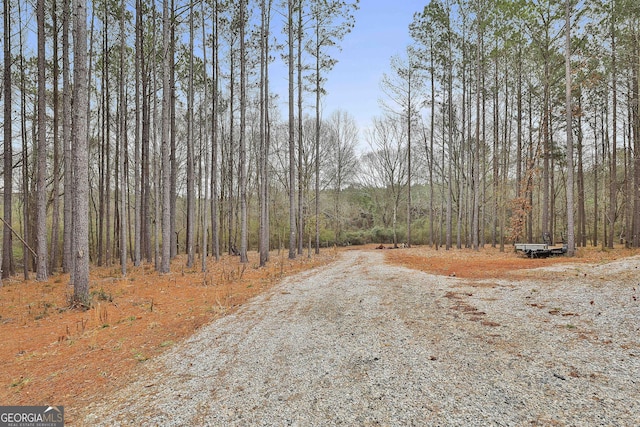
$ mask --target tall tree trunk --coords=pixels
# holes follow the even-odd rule
[[[135,57],[134,61],[135,97],[134,104],[135,108],[134,173],[134,196],[135,200],[134,217],[134,249],[133,260],[134,266],[140,266],[142,255],[142,244],[143,240],[142,233],[142,196],[143,192],[142,188],[141,165],[141,140],[142,116],[140,100],[141,80],[142,44],[141,30],[142,24],[142,9],[141,0],[136,0],[135,5]]]
[[[268,177],[268,157],[269,153],[268,126],[269,93],[268,86],[269,48],[269,33],[271,6],[271,0],[261,0],[261,27],[260,72],[260,164],[260,189],[259,193],[260,205],[260,221],[259,242],[260,264],[261,267],[265,266],[269,258],[269,238],[270,234],[268,213],[269,215],[268,190],[269,186]]]
[[[497,244],[498,233],[499,205],[499,200],[498,196],[499,188],[499,163],[498,159],[499,143],[499,122],[500,118],[499,111],[499,84],[498,57],[496,54],[494,61],[494,98],[493,102],[494,112],[493,135],[493,152],[492,158],[493,180],[492,184],[493,188],[493,197],[494,199],[492,217],[493,215],[492,232],[492,240],[491,245],[494,249]],[[496,52],[498,47],[496,44]]]
[[[532,91],[529,91],[528,98],[528,120],[529,138],[528,145],[529,147],[528,152],[527,183],[525,196],[528,200],[529,211],[527,217],[527,242],[533,242],[533,185],[532,180],[533,178],[532,173],[533,169],[536,165],[536,155],[534,154],[533,133],[533,104],[532,100],[533,96]]]
[[[594,153],[593,157],[594,161],[594,204],[593,208],[594,216],[593,214],[594,224],[592,238],[592,247],[598,247],[599,231],[599,196],[600,198],[599,189],[600,169],[601,165],[599,163],[599,147],[597,127],[598,112],[596,111],[594,115],[594,124],[593,128],[594,132]],[[602,249],[604,249],[606,245],[606,231],[604,240]],[[604,224],[604,229],[606,229],[606,224]]]
[[[550,199],[551,195],[550,172],[550,162],[551,154],[550,133],[549,129],[550,125],[550,109],[549,105],[550,101],[550,67],[547,56],[549,52],[545,53],[543,92],[543,121],[542,125],[543,139],[543,166],[542,211],[541,215],[542,221],[541,228],[543,239],[547,236],[552,239],[550,225]]]
[[[610,172],[609,193],[609,206],[608,221],[609,233],[607,243],[608,248],[613,249],[614,241],[616,213],[617,207],[617,127],[617,115],[618,111],[617,102],[618,93],[617,86],[618,73],[617,69],[616,30],[616,12],[611,14],[611,65],[612,87],[612,129],[611,152],[610,163],[609,168]]]
[[[170,249],[171,260],[178,254],[178,237],[176,225],[177,217],[177,176],[178,170],[176,152],[176,105],[177,97],[176,92],[175,69],[176,31],[175,0],[171,0],[170,6],[171,8],[171,14],[169,18],[170,32],[169,57],[170,109],[170,193]]]
[[[141,183],[142,198],[141,215],[141,244],[144,257],[148,263],[152,263],[152,216],[151,195],[152,191],[151,184],[151,163],[152,159],[151,144],[151,115],[152,104],[155,109],[155,93],[153,96],[153,102],[151,102],[150,79],[150,74],[144,62],[144,55],[142,55],[143,61],[141,65],[142,73],[142,133],[141,160],[142,164]],[[154,212],[154,216],[158,214]]]
[[[211,206],[212,252],[217,262],[220,258],[219,244],[218,209],[218,110],[219,66],[219,36],[218,29],[219,25],[218,4],[218,0],[213,0],[213,46],[212,61],[213,89],[212,98],[213,102],[212,109],[212,126],[211,145],[212,149],[211,168],[212,177],[211,180]]]
[[[12,182],[13,159],[12,144],[12,84],[11,67],[12,63],[11,48],[11,15],[10,0],[4,0],[3,3],[4,32],[3,36],[4,48],[4,72],[3,76],[4,104],[4,146],[3,150],[4,160],[4,195],[3,199],[4,207],[3,213],[4,221],[3,231],[2,278],[5,279],[10,277],[14,273],[13,254],[13,247],[11,226],[12,222],[12,193],[13,189]]]
[[[234,154],[236,149],[235,144],[235,83],[236,76],[235,67],[235,57],[236,53],[235,48],[229,50],[229,62],[230,66],[229,79],[229,107],[228,111],[229,123],[229,129],[228,144],[226,144],[226,171],[223,171],[224,179],[226,183],[227,211],[227,215],[228,251],[229,255],[237,255],[236,239],[233,232],[234,228],[234,218],[236,213],[234,202],[234,175]],[[223,155],[225,151],[225,146],[223,143]],[[232,41],[231,45],[235,45]]]
[[[303,24],[302,19],[303,0],[297,0],[297,9],[298,13],[297,24],[297,88],[298,86],[297,94],[298,116],[297,120],[298,128],[298,161],[297,165],[298,187],[298,199],[297,214],[298,218],[297,227],[297,251],[298,255],[303,255],[305,222],[304,211],[305,213],[304,204],[305,189],[303,185],[303,114],[303,89],[302,64]]]
[[[572,125],[573,117],[572,92],[571,47],[571,0],[566,0],[566,20],[565,27],[566,35],[565,58],[566,100],[565,107],[566,111],[567,131],[567,176],[566,191],[567,213],[567,256],[575,256],[574,214],[574,174],[573,170],[574,166],[573,153],[573,136]]]
[[[187,230],[186,239],[187,267],[192,269],[194,262],[194,245],[195,189],[194,152],[194,110],[194,28],[194,5],[191,1],[189,8],[189,43],[188,68],[187,121],[187,203]]]
[[[523,187],[522,182],[523,177],[522,170],[522,165],[523,159],[522,155],[523,145],[523,128],[522,124],[523,116],[523,97],[522,88],[523,84],[522,79],[523,79],[522,70],[522,48],[518,46],[517,59],[517,108],[517,116],[516,121],[517,131],[516,140],[517,138],[516,157],[516,198],[523,197],[522,190]]]
[[[69,22],[71,15],[70,4],[71,0],[63,0],[63,9],[62,16],[63,22],[62,47],[63,67],[62,65],[63,83],[63,136],[64,158],[64,212],[63,225],[64,229],[63,234],[63,258],[62,269],[65,273],[70,272],[73,268],[73,258],[71,245],[73,225],[72,209],[74,197],[73,178],[73,166],[72,137],[71,132],[72,122],[71,118],[72,114],[71,104],[72,98],[71,88],[69,38],[70,28]]]
[[[45,47],[45,0],[38,0],[36,4],[37,25],[38,29],[37,33],[38,57],[37,65],[38,73],[38,84],[37,119],[38,123],[37,144],[36,218],[36,236],[37,266],[36,279],[39,281],[44,281],[48,279],[47,226],[47,216],[46,167],[47,154],[46,133],[46,87],[45,72],[46,68]]]
[[[26,126],[27,120],[26,103],[27,105],[26,75],[26,71],[23,36],[23,32],[19,31],[20,54],[20,82],[21,104],[21,116],[22,168],[23,219],[23,273],[25,281],[29,279],[29,275],[31,260],[31,255],[26,242],[29,242],[31,238],[31,229],[29,216],[31,203],[29,195],[30,193],[29,184],[27,130]],[[17,3],[18,8],[19,20],[22,21],[21,2]]]
[[[172,94],[171,83],[171,30],[170,28],[171,24],[169,12],[169,0],[163,0],[163,46],[162,55],[163,61],[162,65],[163,77],[162,121],[162,139],[161,141],[162,147],[162,253],[161,264],[159,270],[162,273],[168,273],[170,270],[172,240],[171,229],[171,163],[170,154],[171,148],[171,98]]]
[[[289,133],[288,135],[289,141],[289,224],[290,228],[289,233],[289,259],[295,259],[296,255],[296,221],[295,198],[295,141],[294,118],[294,41],[293,21],[294,0],[288,0],[288,54],[289,112]]]
[[[51,227],[50,255],[50,260],[49,271],[54,272],[58,265],[59,231],[59,214],[60,208],[59,204],[60,194],[60,178],[59,121],[59,54],[58,47],[59,29],[58,24],[57,1],[53,0],[52,5],[53,51],[53,68],[52,72],[53,80],[53,189],[52,193],[53,203]]]
[[[452,246],[452,228],[453,178],[452,167],[454,151],[453,142],[454,144],[453,131],[453,66],[452,29],[447,27],[447,42],[449,57],[447,68],[447,119],[446,119],[448,130],[448,151],[449,153],[447,177],[447,191],[446,224],[446,249],[449,250]]]
[[[88,113],[88,77],[87,67],[86,0],[74,0],[74,92],[74,116],[73,120],[74,164],[73,248],[75,253],[73,281],[74,285],[74,303],[86,306],[90,306],[89,285],[89,210],[88,189],[89,181],[87,117]]]
[[[315,192],[315,250],[315,254],[319,254],[320,252],[319,210],[320,202],[320,145],[321,123],[321,106],[320,102],[321,98],[321,66],[320,49],[321,45],[320,36],[320,28],[319,17],[317,17],[316,34],[316,91],[315,110],[316,114],[315,129]]]
[[[626,133],[624,140],[624,177],[623,182],[627,184],[624,192],[623,190],[623,206],[625,206],[624,221],[624,243],[627,248],[632,247],[633,236],[632,223],[634,202],[633,193],[633,176],[631,175],[633,170],[633,156],[632,145],[633,137],[632,126],[633,119],[632,106],[632,78],[627,78],[627,110]]]
[[[640,100],[640,90],[639,85],[640,81],[639,46],[639,36],[637,28],[634,28],[632,36],[632,92],[631,114],[633,151],[633,193],[631,193],[633,200],[632,235],[632,244],[634,248],[640,247],[640,108],[639,104]]]
[[[240,171],[239,175],[240,197],[241,234],[240,251],[240,260],[243,264],[248,262],[247,249],[248,251],[248,219],[247,208],[246,145],[246,120],[247,100],[246,89],[247,71],[246,58],[247,54],[245,44],[245,28],[246,0],[240,0],[240,130],[239,165]]]
[[[429,159],[429,174],[430,200],[429,204],[430,208],[430,213],[429,217],[430,225],[430,245],[432,246],[436,245],[436,250],[438,240],[436,240],[434,230],[435,224],[434,199],[435,195],[434,182],[434,176],[435,158],[434,160],[435,131],[435,74],[434,51],[433,40],[431,40],[430,47],[430,71],[431,93],[431,98],[430,125],[429,148],[428,147]]]
[[[204,160],[204,199],[202,203],[202,228],[201,251],[201,272],[205,273],[207,270],[207,252],[208,237],[207,233],[208,227],[208,193],[209,173],[210,169],[209,162],[208,150],[206,147],[203,154]],[[201,118],[204,122],[201,126],[201,140],[203,145],[207,146],[208,115],[207,112],[209,106],[208,101],[208,86],[207,63],[207,53],[206,48],[203,48],[203,59],[202,76],[204,83],[203,105],[200,111],[204,110],[204,114],[201,113]],[[206,40],[206,28],[204,2],[201,5],[202,41]]]
[[[481,114],[481,105],[482,89],[481,84],[482,80],[481,77],[483,73],[481,55],[481,47],[483,35],[483,26],[481,22],[478,25],[478,39],[476,51],[476,67],[477,71],[476,76],[476,116],[475,139],[475,150],[473,150],[473,169],[472,178],[474,192],[473,199],[472,232],[472,248],[477,251],[479,248],[479,226],[480,204],[480,176],[479,176],[481,143],[480,138]]]
[[[408,103],[407,112],[407,176],[408,174],[407,183],[407,232],[406,241],[407,247],[411,247],[411,237],[412,201],[411,195],[412,186],[411,188],[412,180],[412,155],[411,151],[412,139],[412,116],[413,112],[412,105],[412,83],[413,85],[412,76],[413,76],[412,63],[411,58],[408,62],[408,94],[407,98]]]
[[[577,244],[586,248],[587,242],[586,222],[587,224],[585,201],[584,165],[583,164],[583,138],[584,140],[582,125],[582,93],[581,88],[578,88],[578,112],[579,114],[577,118],[577,144],[576,148],[578,157],[577,162],[577,179],[578,201],[578,211]],[[594,182],[598,182],[597,181],[594,177]],[[594,174],[596,170],[594,166]],[[594,221],[598,221],[595,217]]]
[[[125,0],[121,0],[120,29],[120,48],[119,93],[119,127],[120,151],[119,165],[120,183],[120,256],[121,272],[124,277],[127,273],[127,232],[128,222],[127,183],[127,175],[125,170],[127,147],[126,112],[125,75],[125,37]]]
[[[110,74],[108,36],[109,32],[109,16],[107,8],[107,4],[105,1],[104,8],[103,52],[102,66],[103,82],[103,116],[102,167],[103,193],[101,201],[100,212],[101,217],[104,216],[105,226],[104,232],[105,262],[107,266],[111,265],[112,248],[111,221],[112,217],[111,212],[111,159],[112,155],[111,150],[111,107]],[[116,155],[120,149],[116,146]],[[99,232],[102,233],[102,225]],[[115,217],[114,219],[114,230],[115,228]]]

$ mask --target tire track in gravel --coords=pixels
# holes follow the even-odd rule
[[[533,425],[537,423],[578,424],[585,407],[593,403],[593,395],[575,392],[580,385],[554,377],[555,355],[528,351],[539,359],[521,357],[517,352],[527,344],[512,342],[523,319],[516,319],[515,326],[505,324],[498,302],[505,290],[486,288],[472,290],[480,295],[471,297],[470,288],[458,279],[431,275],[385,264],[381,252],[348,251],[333,264],[291,277],[236,312],[200,329],[196,334],[155,360],[149,361],[127,387],[86,409],[85,425],[195,426],[298,425]],[[621,416],[618,403],[594,409],[594,416]],[[471,321],[475,303],[489,301]],[[461,295],[465,302],[453,301],[451,295]],[[622,390],[614,399],[626,396]]]

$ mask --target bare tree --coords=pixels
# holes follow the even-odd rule
[[[358,171],[358,160],[356,154],[356,148],[358,141],[358,130],[354,117],[344,110],[339,110],[332,113],[327,124],[329,139],[329,146],[327,152],[329,158],[325,172],[330,186],[333,190],[334,210],[333,214],[334,218],[334,229],[336,242],[341,242],[342,236],[342,225],[344,222],[341,207],[342,195],[343,189],[353,181]]]
[[[406,130],[404,123],[391,116],[373,119],[373,128],[369,131],[367,138],[372,151],[364,155],[365,164],[369,164],[368,171],[362,171],[366,176],[362,179],[372,179],[384,188],[388,198],[392,200],[392,210],[393,244],[397,248],[398,240],[397,232],[398,212],[402,195],[408,179],[408,173],[406,159],[406,147],[404,143],[406,139]]]

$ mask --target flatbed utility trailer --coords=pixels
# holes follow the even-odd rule
[[[567,245],[559,246],[551,246],[547,243],[515,243],[515,252],[523,252],[527,256],[531,258],[545,258],[551,256],[564,255],[567,251]]]

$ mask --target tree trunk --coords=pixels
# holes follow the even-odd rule
[[[573,153],[573,138],[572,123],[573,119],[572,92],[571,57],[571,0],[566,0],[566,24],[565,28],[566,34],[565,58],[566,100],[565,107],[566,111],[567,131],[567,176],[566,191],[567,213],[567,256],[575,256],[574,216],[574,195],[573,191],[574,181],[574,175],[573,170],[574,166]]]
[[[297,173],[298,179],[297,234],[297,254],[302,256],[304,243],[305,217],[304,201],[303,170],[303,97],[302,64],[303,28],[302,18],[303,0],[298,0],[297,11],[298,11],[297,26],[297,79],[298,93],[297,91],[298,118],[297,122],[298,126],[298,154]]]
[[[143,237],[142,236],[142,196],[141,157],[141,135],[142,119],[140,99],[141,79],[142,45],[141,28],[142,30],[142,9],[141,0],[136,0],[135,5],[135,62],[134,66],[135,80],[135,98],[134,102],[135,108],[134,174],[134,196],[135,200],[134,217],[134,249],[133,260],[134,266],[139,266],[141,262]]]
[[[176,100],[175,61],[176,29],[175,0],[171,0],[170,7],[171,8],[169,20],[170,31],[169,52],[168,62],[170,95],[169,101],[170,121],[170,142],[170,155],[169,159],[170,165],[170,185],[169,189],[170,203],[170,214],[169,218],[170,236],[170,256],[172,260],[178,254],[178,237],[176,225],[177,217],[177,173],[178,171],[176,153]]]
[[[551,237],[550,222],[549,216],[550,214],[550,194],[551,190],[550,179],[550,164],[551,150],[549,126],[549,119],[550,86],[549,67],[548,60],[545,55],[543,90],[543,121],[542,125],[543,139],[543,157],[542,210],[541,216],[542,220],[541,229],[543,237],[547,236]]]
[[[171,83],[171,39],[171,24],[169,12],[169,0],[163,0],[163,63],[162,67],[163,71],[162,129],[162,232],[162,257],[159,271],[162,273],[168,273],[170,269],[172,239],[171,230],[171,136],[171,98],[172,94]]]
[[[218,29],[219,25],[218,6],[218,0],[213,0],[213,42],[212,65],[213,83],[212,104],[212,124],[211,145],[212,149],[211,166],[211,204],[212,252],[217,262],[220,258],[219,244],[218,209],[218,110],[219,66],[219,36]]]
[[[26,71],[23,36],[23,32],[19,32],[20,48],[20,81],[21,103],[21,116],[22,168],[23,218],[23,270],[24,280],[28,280],[31,260],[31,255],[26,242],[29,242],[31,238],[31,231],[29,215],[31,206],[30,199],[28,160],[27,127],[26,129],[27,117],[26,107],[27,109]],[[21,21],[21,2],[17,2],[19,18]]]
[[[270,234],[268,212],[269,214],[268,191],[269,186],[268,177],[268,158],[269,154],[268,127],[269,92],[268,88],[269,46],[269,31],[271,7],[271,1],[261,0],[261,34],[260,57],[260,153],[259,158],[260,166],[259,170],[260,180],[260,188],[259,192],[260,206],[259,255],[260,253],[260,267],[265,266],[269,258],[269,238]]]
[[[246,58],[247,54],[245,44],[245,26],[246,0],[240,0],[240,135],[239,148],[240,154],[239,165],[240,171],[239,175],[240,197],[241,234],[240,251],[240,261],[243,263],[248,263],[248,258],[247,254],[248,246],[248,225],[247,202],[246,139],[246,118],[247,102],[246,89],[247,71]]]
[[[89,209],[88,191],[89,187],[88,140],[87,126],[88,104],[87,40],[86,27],[86,0],[75,0],[74,14],[75,18],[74,33],[74,108],[73,127],[74,165],[73,248],[75,253],[73,281],[74,287],[74,303],[87,307],[90,305],[89,284]]]
[[[53,83],[53,183],[53,189],[52,193],[53,203],[51,227],[50,254],[50,260],[49,271],[54,272],[57,268],[58,264],[59,240],[59,226],[60,206],[59,202],[60,196],[60,175],[59,124],[59,55],[58,44],[59,32],[57,6],[56,0],[53,0],[52,5],[53,51],[53,65],[52,69]]]
[[[289,234],[289,259],[295,259],[296,255],[296,221],[295,198],[295,141],[294,118],[294,43],[293,21],[294,0],[288,0],[288,43],[289,105],[289,136],[289,210],[289,223],[290,227]]]
[[[37,37],[38,53],[38,101],[37,105],[38,113],[37,153],[36,212],[36,236],[37,266],[36,279],[39,281],[44,281],[48,279],[47,244],[47,207],[46,174],[47,147],[46,140],[46,87],[45,72],[46,68],[45,47],[45,15],[44,0],[38,0],[36,4],[38,33]]]
[[[320,233],[319,229],[320,193],[320,145],[321,123],[321,112],[320,108],[321,90],[321,78],[320,73],[321,69],[320,56],[320,49],[321,45],[320,38],[320,28],[319,17],[316,17],[317,22],[316,27],[316,89],[315,112],[316,112],[315,129],[315,189],[314,193],[315,197],[315,205],[314,209],[315,213],[315,254],[320,254]]]
[[[434,152],[435,136],[435,76],[434,49],[433,42],[431,39],[430,50],[430,71],[431,93],[431,98],[430,125],[429,148],[428,146],[429,160],[429,170],[430,202],[429,201],[430,213],[429,217],[430,225],[430,245],[432,246],[436,245],[436,250],[437,248],[434,229],[435,225],[434,199],[435,195],[433,171],[435,166]]]
[[[617,114],[618,110],[617,106],[618,98],[617,83],[617,73],[616,28],[615,22],[616,14],[612,12],[611,21],[611,65],[612,87],[612,129],[611,152],[610,162],[609,203],[608,223],[609,233],[607,243],[608,248],[613,249],[614,241],[616,213],[617,207]]]
[[[473,198],[472,233],[472,243],[473,249],[477,251],[479,248],[479,226],[480,204],[480,176],[479,176],[481,143],[480,138],[481,112],[481,99],[482,95],[481,78],[483,71],[481,57],[482,27],[481,22],[478,26],[478,42],[476,52],[476,65],[477,69],[476,78],[476,118],[475,141],[475,150],[473,150],[473,170],[472,175],[473,189],[474,193]]]
[[[63,0],[63,8],[62,17],[63,21],[62,50],[63,64],[62,68],[63,80],[63,134],[64,160],[64,212],[63,225],[64,229],[63,234],[63,258],[62,269],[65,273],[70,272],[73,268],[73,258],[71,245],[73,225],[72,213],[72,209],[74,197],[73,180],[73,170],[72,166],[73,162],[72,141],[71,131],[72,123],[71,117],[72,113],[71,103],[72,99],[71,88],[69,41],[70,26],[69,21],[71,16],[70,5],[70,0]]]
[[[122,277],[127,275],[127,229],[128,223],[127,182],[125,170],[125,163],[127,148],[126,110],[125,77],[124,71],[125,67],[125,60],[124,56],[126,47],[125,42],[125,13],[120,13],[120,34],[121,38],[120,49],[119,104],[119,136],[121,149],[120,150],[119,167],[120,177],[120,260]],[[121,7],[124,12],[125,6],[124,0],[121,0]]]
[[[413,70],[411,69],[412,65],[411,58],[408,62],[408,93],[407,124],[407,176],[408,174],[407,183],[407,232],[406,241],[407,247],[411,247],[411,225],[412,213],[411,215],[412,207],[411,191],[412,177],[412,155],[411,151],[412,139],[412,116],[413,112],[412,105],[412,83],[413,85],[412,76]]]
[[[578,157],[577,162],[577,179],[578,201],[578,211],[577,244],[582,247],[586,247],[587,241],[586,222],[587,224],[585,201],[585,188],[584,177],[583,154],[583,144],[582,113],[582,97],[581,88],[578,88],[578,110],[579,114],[577,120],[577,144],[576,148]],[[594,174],[596,170],[594,166]],[[595,178],[593,182],[597,182]]]
[[[12,63],[11,48],[11,17],[10,0],[4,0],[3,5],[4,31],[3,35],[4,49],[4,72],[3,76],[4,104],[4,147],[3,151],[4,159],[4,195],[3,199],[4,207],[3,213],[4,221],[3,233],[2,276],[3,279],[9,278],[14,272],[13,257],[13,249],[11,225],[12,223],[12,193],[13,189],[12,182],[13,159],[12,146],[12,84],[11,67]]]
[[[639,86],[640,80],[640,70],[638,45],[639,37],[637,29],[633,29],[632,42],[633,46],[632,53],[632,91],[631,116],[632,130],[633,152],[633,192],[630,194],[633,199],[632,238],[632,244],[634,248],[640,247],[640,108],[639,104],[640,100],[640,90]]]
[[[207,270],[207,250],[208,238],[207,234],[208,226],[208,195],[209,171],[210,171],[208,150],[206,142],[208,126],[208,116],[206,112],[209,106],[208,101],[208,86],[207,63],[207,51],[203,48],[203,59],[202,76],[204,83],[203,106],[201,110],[204,109],[204,118],[200,117],[204,122],[201,129],[201,141],[204,140],[202,143],[205,147],[203,155],[204,159],[204,180],[201,179],[201,185],[204,185],[204,199],[202,202],[202,228],[201,251],[201,272],[205,273]],[[201,5],[201,16],[202,34],[203,40],[206,40],[206,28],[204,2]]]
[[[194,5],[192,1],[189,6],[189,41],[188,68],[187,121],[187,177],[187,228],[186,239],[187,267],[192,268],[195,260],[194,249],[195,195],[195,184],[194,155],[194,89]]]

